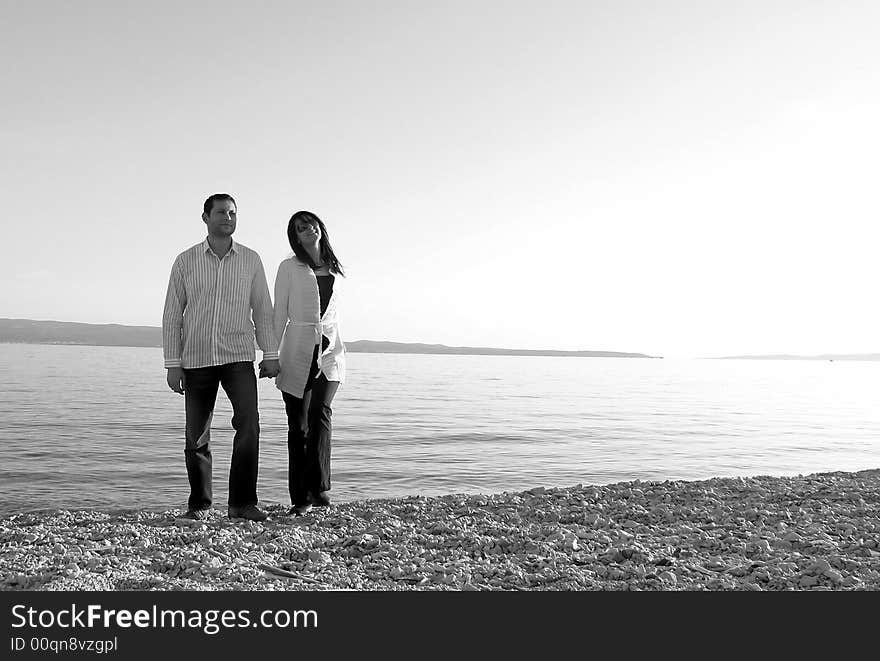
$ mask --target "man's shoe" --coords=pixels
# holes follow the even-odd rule
[[[316,493],[310,491],[309,498],[310,496],[310,501],[314,506],[319,507],[329,506],[331,502],[328,491],[323,491]]]
[[[180,518],[199,521],[207,519],[210,509],[195,509],[189,508]]]
[[[312,508],[312,504],[308,502],[303,502],[305,503],[295,504],[291,509],[290,513],[300,516],[307,514]]]
[[[237,507],[229,506],[228,511],[228,517],[235,519],[244,519],[252,521],[265,521],[268,517],[267,513],[261,510],[254,504],[241,507]]]

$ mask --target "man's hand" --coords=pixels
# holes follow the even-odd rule
[[[182,368],[178,367],[169,367],[167,370],[167,382],[170,389],[179,394],[184,394],[186,383],[186,378]]]
[[[278,360],[267,360],[265,359],[259,363],[259,378],[267,377],[272,378],[276,377],[280,372],[280,364]]]

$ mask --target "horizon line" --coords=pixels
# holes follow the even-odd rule
[[[472,350],[518,352],[568,354],[600,353],[619,354],[630,354],[626,357],[643,357],[662,360],[666,356],[654,355],[636,351],[625,351],[606,349],[533,349],[455,345],[449,345],[437,342],[387,340],[357,339],[346,341],[346,344],[363,343],[379,343],[442,348],[452,350]],[[880,352],[861,351],[848,353],[840,352],[827,352],[803,354],[778,352],[699,356],[688,356],[695,359],[714,360],[740,359],[745,360],[791,360],[795,359],[808,360],[827,360],[880,359]],[[116,327],[134,329],[147,329],[153,331],[161,331],[161,325],[126,324],[115,322],[104,322],[100,323],[49,319],[35,319],[23,317],[0,317],[0,321],[64,324],[99,327]],[[35,342],[36,344],[84,344],[72,342]],[[115,346],[113,345],[92,345],[96,346]]]

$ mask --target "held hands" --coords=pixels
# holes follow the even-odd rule
[[[182,368],[178,367],[171,367],[167,369],[167,382],[170,389],[179,394],[184,394],[186,386],[186,378]],[[267,377],[273,378],[280,373],[280,365],[278,359],[274,360],[264,360],[259,363],[259,378]]]
[[[259,378],[265,378],[263,377],[274,378],[280,373],[280,365],[278,360],[268,360],[264,359],[259,364]]]
[[[184,394],[186,383],[186,378],[182,368],[178,367],[167,368],[167,382],[170,389],[179,394]]]

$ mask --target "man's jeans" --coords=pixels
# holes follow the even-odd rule
[[[229,480],[229,506],[240,507],[257,503],[256,487],[258,471],[259,443],[259,422],[256,375],[253,362],[237,362],[222,365],[193,369],[184,369],[185,379],[186,440],[185,451],[186,466],[191,490],[188,502],[189,509],[208,509],[212,503],[212,458],[210,448],[210,428],[219,385],[223,387],[233,407],[232,425],[235,430]]]

